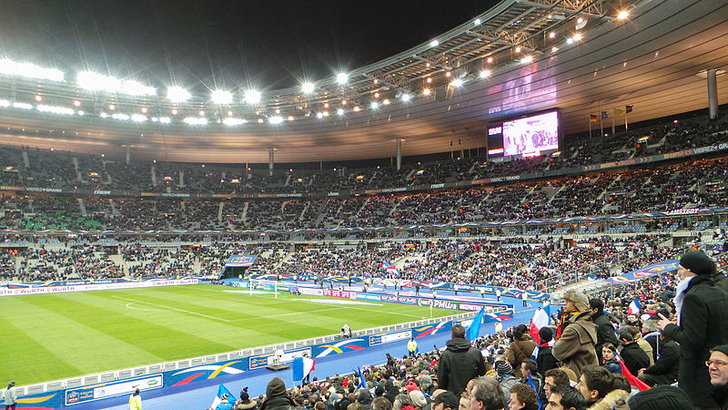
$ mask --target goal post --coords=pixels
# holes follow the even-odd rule
[[[257,289],[260,290],[269,291],[273,293],[275,298],[277,299],[278,295],[279,281],[275,280],[256,279],[248,278],[249,295],[253,295],[253,291]]]

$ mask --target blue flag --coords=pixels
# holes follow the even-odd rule
[[[218,390],[217,394],[210,407],[210,408],[214,409],[216,408],[218,404],[220,404],[223,394],[227,394],[229,402],[233,403],[234,405],[235,401],[235,395],[233,395],[223,384],[219,384]]]
[[[358,387],[357,385],[357,389],[364,388],[366,388],[366,382],[360,367],[358,367],[356,371],[358,374],[359,379],[360,381]]]
[[[484,307],[482,307],[478,314],[474,317],[472,322],[468,328],[466,332],[466,340],[474,341],[478,337],[483,320],[484,314]]]

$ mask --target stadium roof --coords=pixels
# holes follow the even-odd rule
[[[4,99],[11,106],[0,109],[0,125],[14,130],[0,137],[0,143],[113,155],[131,146],[134,158],[197,162],[267,162],[269,146],[276,150],[276,162],[328,161],[387,157],[394,154],[394,139],[404,138],[403,155],[414,155],[448,151],[452,141],[458,149],[482,146],[487,122],[550,108],[560,108],[564,133],[586,130],[589,116],[605,111],[610,117],[604,125],[611,126],[613,110],[633,106],[630,123],[708,107],[705,68],[725,68],[728,63],[728,4],[721,1],[637,1],[622,9],[607,1],[580,2],[576,0],[505,0],[474,19],[404,52],[347,73],[346,83],[334,77],[316,82],[312,93],[303,93],[299,87],[262,92],[260,103],[241,102],[246,89],[233,90],[233,104],[210,103],[208,96],[193,96],[185,103],[173,103],[161,97],[129,97],[120,93],[90,92],[70,82],[41,81],[12,77],[0,84],[0,102]],[[30,108],[41,105],[84,111],[84,115],[43,115]],[[718,76],[719,103],[727,103],[726,76]],[[248,121],[231,127],[222,123],[227,117]],[[190,125],[203,117],[208,125]],[[615,18],[622,11],[629,11],[626,19]],[[616,121],[622,123],[625,117],[618,113]],[[161,124],[161,118],[169,118],[170,124]],[[15,101],[26,106],[12,107]]]

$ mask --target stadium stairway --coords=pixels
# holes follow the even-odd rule
[[[281,377],[288,389],[293,388],[292,369],[276,372],[265,369],[258,369],[244,373],[242,376],[222,376],[212,379],[195,383],[193,388],[186,386],[171,387],[160,391],[142,392],[144,410],[200,410],[209,408],[216,394],[219,384],[224,384],[231,392],[238,394],[244,387],[248,387],[251,398],[264,394],[268,382],[275,377]],[[406,340],[361,350],[344,355],[338,355],[317,359],[316,369],[311,375],[322,380],[330,376],[350,373],[362,366],[383,364],[386,360],[385,355],[389,353],[396,357],[403,357],[407,353]],[[529,301],[530,307],[522,309],[520,298],[503,297],[504,302],[513,304],[516,309],[513,319],[504,321],[504,329],[515,326],[520,323],[529,323],[535,310],[534,303]],[[84,405],[72,406],[77,410],[95,410],[101,408],[113,410],[128,410],[128,397],[121,397]],[[432,351],[434,347],[443,348],[449,338],[449,332],[424,337],[418,340],[420,351]],[[495,322],[482,325],[480,336],[494,333]],[[439,293],[453,295],[453,292],[444,291]],[[476,293],[469,296],[479,297]]]

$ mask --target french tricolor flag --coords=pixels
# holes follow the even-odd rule
[[[293,363],[293,381],[301,381],[313,371],[315,370],[315,360],[307,357],[295,357]]]
[[[384,262],[381,266],[381,267],[389,272],[393,273],[393,274],[397,275],[398,273],[396,266],[390,263],[386,262]]]
[[[629,304],[628,309],[628,314],[630,314],[639,315],[641,304],[638,299],[635,299]]]

